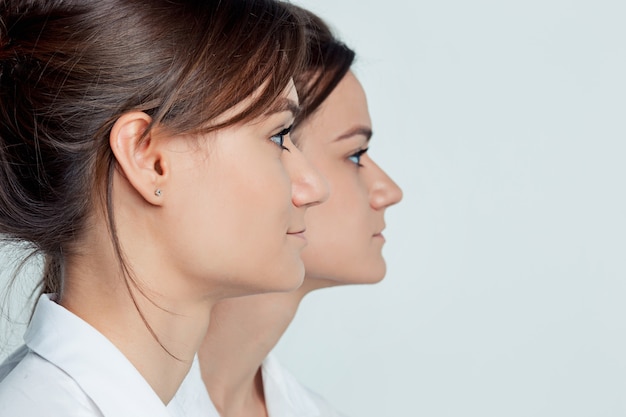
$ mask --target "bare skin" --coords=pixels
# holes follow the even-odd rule
[[[302,286],[293,292],[265,294],[229,299],[215,305],[207,334],[198,353],[203,381],[216,408],[222,417],[268,417],[263,389],[261,367],[263,361],[279,340],[293,319],[304,296],[314,290],[336,285],[374,283],[382,279],[386,271],[382,252],[385,209],[401,200],[402,193],[399,187],[362,151],[367,148],[372,130],[364,91],[352,73],[348,73],[318,110],[297,129],[301,134],[298,144],[309,159],[328,181],[331,191],[327,202],[307,212],[307,237],[310,241],[302,254],[307,272]],[[350,262],[343,261],[347,256]]]
[[[333,284],[330,282],[305,280],[304,285],[292,293],[273,293],[228,299],[218,303],[213,310],[208,332],[198,353],[203,379],[213,402],[221,416],[235,417],[244,416],[267,416],[260,365],[282,336],[293,319],[304,296],[315,289]]]
[[[213,305],[222,298],[274,291],[288,291],[300,285],[305,272],[299,255],[305,244],[300,232],[305,228],[304,215],[307,208],[324,200],[328,194],[325,183],[282,131],[294,121],[292,111],[282,110],[259,120],[222,129],[208,138],[173,137],[158,131],[144,138],[143,133],[152,120],[143,112],[131,112],[120,117],[112,130],[110,143],[118,164],[113,180],[113,208],[119,239],[136,284],[128,284],[120,270],[109,234],[101,200],[95,197],[95,208],[76,252],[67,256],[64,287],[58,302],[106,336],[133,364],[165,404],[169,403],[188,371],[195,354],[207,331]],[[292,83],[282,98],[297,103],[297,95]],[[283,151],[282,144],[292,148],[291,152]],[[243,227],[253,238],[239,231]],[[240,262],[245,253],[249,262]],[[250,171],[240,169],[242,162]]]

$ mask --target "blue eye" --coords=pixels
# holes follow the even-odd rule
[[[367,152],[369,148],[365,148],[360,150],[353,154],[348,157],[348,159],[356,165],[360,167],[364,166],[360,163],[362,155],[366,153]]]
[[[286,147],[284,145],[285,136],[289,134],[292,128],[292,126],[288,126],[290,127],[284,129],[278,133],[269,138],[273,142],[282,149],[285,150],[289,151],[290,150]]]

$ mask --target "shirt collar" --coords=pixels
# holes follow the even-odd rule
[[[33,351],[58,367],[74,379],[99,408],[105,417],[135,417],[140,416],[169,417],[166,407],[151,387],[132,364],[106,337],[80,318],[54,302],[54,295],[44,294],[39,299],[30,324],[24,337],[27,346]]]
[[[296,415],[302,417],[316,417],[320,415],[319,408],[311,397],[311,392],[297,381],[294,376],[287,371],[271,353],[264,361],[262,367],[262,374],[265,398],[268,414],[272,417],[288,417]]]
[[[197,355],[196,355],[189,371],[176,394],[172,400],[167,406],[168,410],[173,417],[219,417],[219,414],[211,400],[203,381],[200,367]]]

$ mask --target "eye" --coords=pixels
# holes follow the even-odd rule
[[[289,151],[290,150],[286,147],[284,145],[285,136],[286,136],[291,132],[292,126],[288,126],[290,127],[284,129],[276,134],[270,137],[270,140],[273,142],[282,149],[285,150]]]
[[[369,148],[365,148],[358,151],[348,157],[349,160],[359,167],[363,166],[360,162],[362,155],[366,153],[367,152]]]

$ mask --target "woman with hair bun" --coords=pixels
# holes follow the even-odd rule
[[[385,209],[401,201],[402,191],[366,153],[373,132],[364,90],[350,69],[355,53],[334,37],[325,23],[310,12],[299,10],[306,15],[309,60],[307,66],[295,79],[301,102],[302,110],[296,120],[293,137],[296,144],[323,175],[330,186],[329,201],[307,212],[307,246],[302,253],[306,271],[303,285],[294,292],[257,295],[221,301],[214,307],[208,333],[198,353],[199,361],[195,363],[169,408],[179,416],[264,417],[335,417],[341,415],[327,401],[298,382],[270,353],[291,322],[303,297],[313,290],[338,285],[376,283],[384,277],[386,268],[382,252]]]
[[[300,285],[305,271],[299,254],[304,245],[304,212],[327,197],[326,184],[293,144],[288,133],[299,108],[292,78],[303,64],[305,40],[299,15],[281,2],[270,0],[195,1],[191,0],[1,0],[0,5],[0,233],[8,241],[24,242],[46,259],[41,293],[25,336],[25,346],[14,353],[0,368],[0,413],[4,416],[168,416],[166,405],[177,391],[207,330],[212,306],[222,298],[272,291],[292,291]]]

